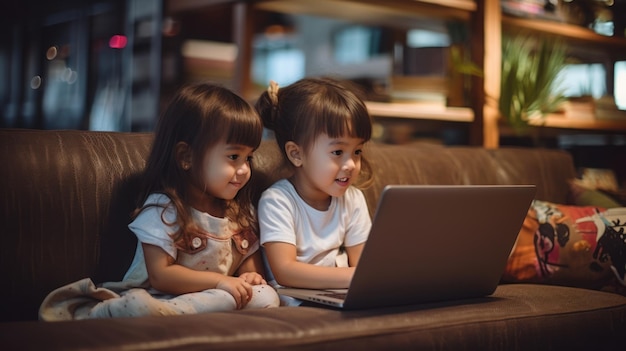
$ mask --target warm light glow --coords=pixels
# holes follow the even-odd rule
[[[56,46],[50,46],[46,52],[46,58],[51,61],[52,60],[56,58],[58,53],[58,50]]]
[[[126,46],[127,42],[127,40],[126,36],[122,35],[114,35],[110,38],[109,42],[109,46],[114,49],[122,49]]]

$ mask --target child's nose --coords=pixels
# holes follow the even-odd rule
[[[250,168],[248,164],[249,163],[244,163],[237,169],[236,173],[239,175],[244,175],[249,173],[250,172]]]
[[[350,158],[344,163],[343,168],[346,171],[350,171],[354,169],[355,169],[356,165],[355,160],[352,158]]]

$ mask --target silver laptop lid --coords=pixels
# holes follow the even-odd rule
[[[535,185],[515,185],[511,186],[491,185],[446,186],[418,185],[390,185],[383,190],[376,211],[371,232],[362,254],[343,308],[352,309],[379,307],[485,296],[493,293],[505,268],[506,262],[536,190]]]

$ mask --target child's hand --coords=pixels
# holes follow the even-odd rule
[[[252,296],[252,286],[240,277],[235,277],[227,276],[218,282],[216,288],[219,289],[224,290],[231,294],[234,298],[237,305],[237,309],[243,309],[250,300]]]
[[[267,283],[260,274],[259,274],[255,272],[245,272],[238,277],[242,279],[246,282],[252,285],[254,285],[267,284]]]

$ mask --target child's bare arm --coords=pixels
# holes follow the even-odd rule
[[[331,267],[317,266],[296,261],[296,250],[295,246],[287,243],[277,242],[271,242],[264,245],[267,256],[274,276],[279,284],[284,286],[317,289],[348,288],[354,272],[354,267]]]
[[[237,271],[237,275],[242,278],[247,282],[253,285],[266,284],[268,283],[264,280],[265,272],[263,265],[260,251],[256,251],[256,252],[244,260],[240,266]]]
[[[364,243],[353,246],[345,248],[346,252],[348,256],[348,263],[350,267],[356,267],[359,261],[365,244]]]

